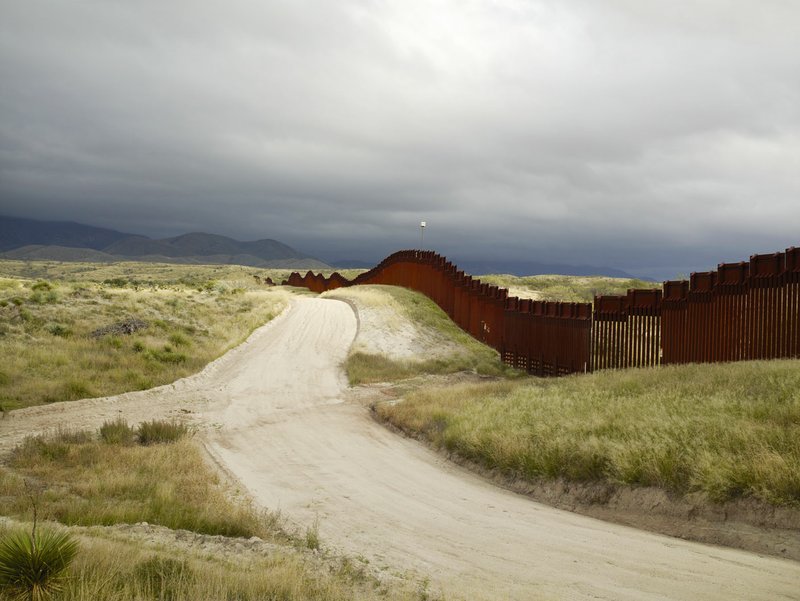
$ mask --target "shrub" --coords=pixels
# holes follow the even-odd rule
[[[177,347],[183,346],[187,346],[190,344],[190,340],[182,334],[178,333],[174,333],[169,336],[169,341]]]
[[[144,445],[175,442],[188,434],[189,430],[186,425],[173,421],[157,420],[153,420],[148,422],[143,422],[138,426],[137,434],[139,442]]]
[[[64,400],[73,400],[92,397],[94,393],[87,383],[77,379],[72,379],[64,384],[63,389]]]
[[[136,434],[133,428],[129,425],[125,419],[118,418],[112,421],[105,421],[99,431],[101,439],[106,443],[111,444],[131,445],[135,442]]]
[[[63,580],[70,565],[78,551],[78,543],[66,532],[61,532],[50,529],[41,529],[37,531],[34,526],[34,531],[30,533],[18,531],[7,535],[0,543],[0,590],[4,591],[12,600],[44,601],[63,588]]]
[[[186,354],[175,352],[170,345],[165,345],[162,350],[152,349],[148,351],[149,356],[162,363],[177,364],[186,362],[187,358]]]
[[[53,324],[49,324],[44,328],[52,335],[64,338],[71,336],[72,332],[69,328],[63,325],[55,323],[51,323]]]
[[[103,284],[108,286],[118,288],[122,288],[126,287],[128,283],[127,279],[120,277],[116,277],[118,278],[114,278],[103,280]]]

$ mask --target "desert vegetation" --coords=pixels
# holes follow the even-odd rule
[[[696,494],[715,503],[747,497],[776,506],[800,507],[800,360],[698,365],[612,371],[548,380],[535,379],[419,389],[398,404],[381,404],[375,409],[380,417],[407,432],[424,437],[434,445],[514,478],[535,482],[547,479],[659,487],[677,495]]]
[[[316,528],[295,534],[277,514],[257,509],[240,495],[236,498],[209,468],[188,430],[173,422],[147,422],[134,428],[122,420],[106,423],[98,432],[67,430],[29,437],[16,449],[0,472],[0,503],[13,521],[0,519],[0,576],[0,598],[30,598],[30,588],[20,587],[17,576],[31,565],[18,559],[29,557],[30,523],[39,516],[39,539],[52,538],[69,543],[63,566],[49,593],[58,592],[58,600],[117,599],[121,601],[145,599],[199,600],[234,599],[340,600],[351,599],[418,599],[418,585],[399,579],[384,585],[367,571],[365,564],[345,558],[326,555]],[[143,524],[157,535],[148,545],[134,539],[117,524]],[[200,536],[201,549],[182,548],[179,541]]]
[[[149,388],[197,372],[209,362],[245,339],[255,328],[267,322],[286,306],[288,292],[264,286],[262,276],[228,267],[149,266],[125,267],[114,265],[0,263],[0,310],[0,342],[3,348],[3,363],[0,367],[0,406],[6,411],[21,407]],[[51,279],[25,279],[21,274],[46,276]],[[206,279],[216,272],[222,279]]]
[[[637,288],[650,288],[659,287],[660,283],[636,279],[615,278],[603,276],[575,276],[553,275],[518,276],[503,274],[478,275],[480,281],[509,289],[509,295],[521,298],[531,298],[535,300],[573,302],[591,302],[595,295],[625,295],[628,289]]]

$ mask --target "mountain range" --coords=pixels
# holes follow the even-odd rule
[[[329,269],[327,264],[278,241],[270,239],[243,242],[220,235],[196,232],[169,238],[159,239],[71,222],[55,222],[0,216],[0,258],[23,260],[85,261],[96,262],[135,261],[197,264],[235,264],[262,268]]]
[[[220,235],[195,232],[169,238],[159,239],[71,222],[42,221],[22,218],[0,216],[0,259],[103,262],[135,261],[194,264],[234,264],[263,268],[281,268],[303,270],[331,269],[331,265],[340,269],[370,269],[375,263],[358,260],[342,260],[331,263],[324,262],[273,239],[264,239],[244,242]],[[474,260],[465,259],[456,261],[460,269],[471,274],[507,273],[520,276],[542,274],[583,275],[603,275],[613,277],[630,278],[635,277],[625,272],[609,267],[544,263],[524,260]]]

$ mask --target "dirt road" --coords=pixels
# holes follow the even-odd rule
[[[191,411],[196,422],[203,425],[208,449],[266,508],[278,509],[298,524],[312,524],[317,517],[323,544],[362,558],[373,565],[430,577],[432,587],[469,599],[745,600],[800,600],[800,563],[665,537],[553,509],[496,487],[449,462],[415,442],[399,437],[373,422],[364,406],[349,399],[341,367],[358,328],[352,308],[340,300],[297,298],[291,309],[197,376],[160,389],[116,397],[19,411],[0,424],[0,451],[33,427],[78,419],[87,427],[120,413],[132,420]]]

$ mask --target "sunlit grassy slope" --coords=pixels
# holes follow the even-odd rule
[[[636,279],[615,278],[600,276],[574,276],[552,275],[518,276],[499,274],[477,276],[481,281],[509,289],[510,296],[539,300],[571,302],[591,302],[595,295],[625,295],[628,289],[637,288],[650,288],[659,287],[660,283]]]
[[[365,285],[336,290],[326,293],[328,297],[348,299],[364,310],[379,311],[382,317],[380,326],[384,328],[386,336],[391,337],[392,329],[404,323],[411,324],[417,332],[419,343],[418,352],[412,357],[402,359],[389,357],[384,354],[365,352],[356,345],[348,357],[345,366],[350,383],[354,385],[375,382],[395,381],[423,374],[441,374],[468,371],[484,375],[511,375],[513,371],[502,363],[497,352],[472,337],[460,328],[431,300],[420,293],[402,287],[379,285]]]
[[[257,327],[269,321],[287,305],[287,291],[262,285],[263,271],[228,267],[161,266],[146,264],[107,265],[63,263],[45,264],[0,261],[0,405],[5,410],[57,401],[112,394],[164,384],[200,370],[203,366],[246,338]],[[93,335],[98,330],[132,320],[139,320],[147,326],[130,334],[116,333]]]
[[[534,481],[556,478],[579,482],[603,481],[613,483],[659,487],[677,494],[696,492],[716,502],[749,496],[775,505],[800,507],[800,360],[785,360],[611,371],[546,380],[530,378],[520,381],[417,390],[401,403],[376,407],[380,417],[407,431],[424,436],[435,445],[516,478]]]

